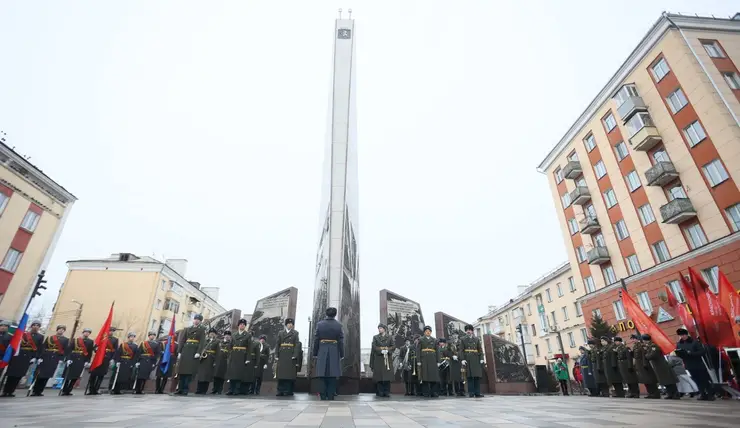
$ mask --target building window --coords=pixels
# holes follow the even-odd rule
[[[587,184],[586,183],[585,178],[582,177],[577,180],[576,181],[576,186],[579,187],[583,187],[587,188]]]
[[[530,317],[532,315],[531,306],[530,302],[529,304],[528,302],[526,306],[527,308],[527,313]]]
[[[670,158],[668,156],[666,152],[663,148],[659,149],[658,149],[652,153],[652,158],[655,163],[660,162],[670,162]]]
[[[617,144],[614,147],[615,154],[619,162],[625,158],[630,154],[626,145],[623,141],[622,141]]]
[[[557,292],[559,297],[562,297],[564,294],[562,290],[562,287],[560,283],[557,283],[556,288],[557,286]]]
[[[602,270],[605,282],[607,285],[615,283],[617,280],[615,272],[612,265],[608,264],[603,267]]]
[[[13,248],[9,248],[9,249],[1,265],[0,264],[0,269],[13,273],[15,272],[21,260],[23,253]]]
[[[686,300],[682,289],[679,280],[673,280],[667,283],[673,295],[679,303],[684,303]]]
[[[605,166],[601,160],[599,160],[594,166],[594,167],[596,174],[598,180],[606,175],[606,170]]]
[[[552,348],[551,343],[549,338],[547,338],[546,340],[545,338],[546,345],[548,352],[548,353],[552,353]]]
[[[633,84],[627,84],[622,87],[613,98],[614,98],[618,107],[620,106],[630,98],[633,97],[638,97],[639,95],[636,88]]]
[[[625,239],[630,236],[629,235],[628,228],[627,230],[626,224],[623,219],[621,219],[616,223],[614,225],[616,233],[617,236],[620,241]]]
[[[29,210],[25,215],[24,219],[21,223],[20,227],[30,232],[34,232],[38,224],[40,217],[37,213]]]
[[[554,174],[556,181],[558,184],[562,182],[563,181],[563,177],[561,168],[559,167],[555,170]]]
[[[568,307],[564,306],[560,309],[562,309],[563,317],[564,321],[568,321],[569,319],[567,308]]]
[[[717,41],[703,41],[702,44],[708,55],[713,58],[723,58],[725,57],[724,53],[722,49],[719,45]]]
[[[575,348],[576,346],[576,345],[573,333],[569,331],[568,336],[570,348]]]
[[[570,206],[571,204],[571,200],[570,193],[566,191],[561,197],[561,199],[563,206],[564,209]]]
[[[546,297],[548,302],[552,302],[552,299],[550,290],[549,288],[545,290]]]
[[[595,218],[597,217],[596,214],[595,209],[592,204],[588,204],[585,208],[584,210],[587,216],[591,218]]]
[[[505,325],[508,326],[509,324],[509,318],[508,314],[505,314],[504,318],[505,320]]]
[[[637,173],[633,170],[625,176],[630,191],[633,192],[639,188],[641,187],[641,183]]]
[[[5,207],[6,207],[9,200],[10,199],[9,196],[3,193],[0,193],[0,213],[1,215],[3,211],[4,212]]]
[[[575,302],[574,304],[577,318],[578,317],[581,317],[583,314],[582,309],[581,302]]]
[[[633,254],[629,256],[625,259],[630,275],[634,275],[642,271],[637,256]]]
[[[736,90],[740,89],[740,77],[737,73],[731,72],[723,72],[722,74],[727,83],[731,89]]]
[[[577,259],[579,263],[586,261],[587,257],[586,251],[585,250],[583,246],[580,246],[576,248],[576,253]]]
[[[648,292],[639,292],[641,293],[637,293],[638,302],[640,306],[646,314],[650,315],[652,313],[653,309]]]
[[[660,263],[664,262],[670,259],[670,255],[667,247],[664,241],[661,240],[651,245],[653,253],[656,260]]]
[[[581,328],[580,330],[584,344],[588,342],[588,332],[586,328]]]
[[[620,321],[626,319],[625,311],[621,300],[617,300],[613,302],[613,308],[615,315],[617,321]]]
[[[575,235],[578,231],[578,224],[575,218],[571,218],[567,220],[567,221],[570,232],[571,235]]]
[[[702,167],[703,172],[707,180],[713,188],[714,187],[730,178],[722,163],[719,159],[715,159]]]
[[[638,132],[645,127],[655,127],[651,119],[651,118],[647,112],[641,112],[636,114],[631,118],[627,121],[626,125],[628,132],[630,138]]]
[[[733,231],[737,231],[740,230],[740,204],[736,204],[729,207],[725,210],[728,217],[731,221]]]
[[[179,310],[179,302],[173,299],[167,298],[164,303],[165,309],[174,312],[176,315]]]
[[[695,223],[684,228],[684,233],[687,239],[692,250],[707,244],[707,239],[699,223]]]
[[[575,282],[573,277],[569,277],[568,280],[569,284],[569,288],[571,292],[575,292],[576,291],[576,287]]]
[[[557,325],[557,322],[556,315],[555,311],[551,311],[552,325],[554,327],[558,326]]]
[[[617,201],[615,193],[612,188],[608,189],[603,193],[607,208],[611,208],[617,204]]]
[[[719,289],[719,270],[718,266],[713,266],[706,269],[702,269],[701,272],[702,275],[709,286],[710,290],[716,294],[718,293]]]
[[[579,160],[576,151],[574,150],[568,155],[567,159],[570,161],[576,162]]]
[[[161,310],[162,306],[162,301],[161,299],[157,299],[157,301],[155,305],[155,308],[159,310]]]
[[[667,190],[668,199],[671,201],[675,199],[687,198],[687,196],[681,184],[677,183],[671,187]]]
[[[642,225],[645,226],[654,222],[655,222],[655,217],[650,204],[646,204],[638,207],[638,212],[640,219]]]
[[[656,64],[652,66],[652,73],[656,81],[661,81],[663,77],[664,77],[670,72],[670,68],[664,58],[661,58]]]
[[[595,286],[592,276],[587,276],[589,277],[584,278],[584,283],[586,290],[587,294],[595,291]]]
[[[161,280],[161,289],[162,291],[166,291],[166,287],[167,283],[165,279]]]
[[[680,87],[670,94],[669,94],[666,100],[673,114],[677,113],[679,111],[688,104],[688,101]]]
[[[706,134],[704,130],[699,121],[694,121],[683,130],[685,136],[691,147],[693,147],[702,141],[706,138]]]
[[[590,134],[583,140],[586,148],[588,152],[591,152],[596,146],[595,138],[594,138],[592,134]]]
[[[605,247],[605,241],[604,237],[602,233],[598,233],[598,234],[593,235],[592,241],[594,246],[599,247]]]
[[[592,317],[594,318],[599,317],[597,318],[602,318],[602,315],[600,309],[597,308],[597,309],[592,310]]]
[[[156,332],[157,322],[158,324],[157,320],[152,320],[149,331],[151,331]]]
[[[616,126],[616,121],[612,113],[610,112],[603,120],[605,126],[608,132],[612,131]]]
[[[535,352],[537,357],[541,356],[540,355],[539,345],[537,344],[535,344]]]

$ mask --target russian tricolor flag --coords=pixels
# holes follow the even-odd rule
[[[19,353],[20,345],[23,335],[25,331],[28,318],[28,314],[24,314],[9,344],[6,349],[2,359],[0,362],[0,369],[4,368],[9,365],[11,358]]]

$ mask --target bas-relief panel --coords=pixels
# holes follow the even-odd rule
[[[267,336],[266,341],[270,348],[270,356],[267,369],[265,370],[264,379],[272,379],[273,360],[273,356],[276,346],[278,333],[284,329],[284,322],[286,318],[291,318],[295,319],[295,312],[297,297],[297,288],[291,287],[261,299],[257,301],[249,326],[249,329],[255,339],[263,334]]]
[[[222,338],[225,331],[234,331],[237,327],[238,322],[241,316],[241,311],[237,309],[233,309],[203,321],[203,324],[207,331],[214,327],[217,331],[218,338]]]
[[[487,335],[491,341],[495,366],[496,382],[534,382],[532,375],[525,363],[524,358],[518,345],[500,338],[495,335]]]
[[[383,289],[381,292],[381,319],[386,324],[388,334],[394,337],[393,366],[394,373],[396,380],[400,380],[402,373],[397,369],[401,363],[400,356],[400,348],[404,346],[406,340],[413,342],[415,338],[423,335],[424,320],[420,306],[418,303],[399,295]]]

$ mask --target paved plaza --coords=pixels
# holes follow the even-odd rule
[[[345,397],[338,401],[328,402],[304,395],[288,399],[267,398],[189,397],[180,398],[165,395],[74,397],[58,397],[50,390],[45,397],[0,399],[0,424],[3,428],[18,427],[107,427],[206,427],[239,428],[325,427],[334,428],[365,427],[395,427],[400,428],[423,427],[627,427],[638,426],[661,427],[737,427],[740,416],[740,402],[725,401],[705,403],[687,399],[679,401],[547,396],[489,396],[482,399],[446,398],[431,401],[399,398],[380,401],[373,396]]]

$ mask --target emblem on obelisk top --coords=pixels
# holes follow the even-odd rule
[[[338,29],[337,32],[337,38],[340,39],[350,39],[351,37],[351,29]]]

